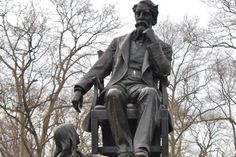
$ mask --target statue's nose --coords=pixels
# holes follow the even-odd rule
[[[140,12],[138,15],[138,19],[140,20],[144,19],[144,12]]]

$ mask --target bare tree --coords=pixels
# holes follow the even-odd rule
[[[191,18],[185,17],[183,21],[179,23],[174,23],[167,20],[161,23],[159,27],[157,28],[157,32],[160,32],[160,36],[163,40],[172,45],[173,50],[172,71],[170,78],[169,95],[169,109],[173,116],[174,122],[174,132],[170,136],[170,156],[181,157],[186,155],[186,149],[189,144],[186,140],[190,137],[188,137],[189,131],[193,126],[204,121],[200,118],[207,113],[214,111],[216,107],[205,107],[202,95],[211,78],[203,79],[205,75],[207,70],[210,68],[208,62],[209,62],[208,57],[210,53],[206,51],[202,51],[202,49],[197,46],[193,45],[188,39],[189,35],[193,35],[199,29],[198,24],[198,20],[195,18]]]
[[[18,17],[16,17],[17,23],[13,24],[7,19],[14,15],[9,15],[9,10],[6,9],[1,15],[1,48],[0,48],[2,52],[0,58],[5,70],[5,79],[9,79],[9,81],[4,81],[1,86],[3,91],[8,88],[12,89],[6,93],[1,105],[5,112],[11,119],[15,121],[15,126],[17,130],[17,136],[20,140],[18,144],[19,144],[19,148],[20,156],[28,156],[27,153],[33,156],[29,143],[28,145],[30,139],[26,137],[28,133],[35,138],[36,143],[38,144],[38,138],[36,129],[31,118],[31,115],[34,110],[36,104],[29,103],[31,100],[31,96],[29,92],[31,89],[33,84],[38,80],[31,76],[35,74],[31,73],[34,68],[34,63],[38,56],[39,52],[39,48],[42,43],[43,38],[43,34],[47,31],[45,28],[45,17],[39,20],[40,16],[36,13],[33,5],[31,5],[31,10],[22,9]],[[8,101],[10,99],[13,101]]]
[[[203,29],[196,30],[193,32],[189,33],[186,39],[192,44],[202,48],[211,48],[220,47],[226,49],[236,49],[235,43],[236,41],[235,31],[236,29],[236,22],[235,24],[236,18],[236,4],[234,0],[202,0],[203,2],[214,9],[215,10],[211,12],[211,19],[207,27]]]
[[[188,143],[195,145],[194,149],[192,150],[187,150],[200,157],[216,156],[217,153],[214,153],[217,147],[218,148],[220,149],[217,144],[222,141],[221,136],[220,137],[222,130],[223,122],[219,123],[218,121],[207,121],[203,120],[202,123],[197,124],[199,125],[196,125],[190,129],[190,133],[191,137],[188,139],[186,139]]]
[[[94,54],[94,50],[105,43],[104,38],[112,33],[119,26],[119,22],[117,18],[114,14],[114,6],[104,7],[101,13],[93,10],[89,1],[81,0],[71,0],[67,1],[59,0],[53,0],[47,3],[53,7],[47,12],[41,10],[33,3],[25,5],[15,4],[13,0],[2,5],[4,10],[1,14],[0,30],[1,34],[0,45],[0,59],[1,61],[0,66],[4,69],[1,73],[1,98],[0,102],[1,108],[0,112],[5,114],[4,122],[8,122],[9,128],[1,128],[7,138],[2,138],[1,144],[4,150],[2,154],[6,156],[24,157],[31,156],[38,157],[45,156],[49,151],[47,147],[52,146],[50,143],[52,129],[56,124],[67,121],[72,120],[71,112],[76,113],[70,110],[71,106],[70,99],[71,88],[74,83],[74,74],[82,74],[86,68],[86,61],[88,61],[90,56]],[[19,152],[14,152],[10,150],[13,145],[13,141],[17,143]],[[12,132],[15,136],[10,136],[7,132]],[[11,147],[5,147],[7,142]],[[11,20],[13,16],[15,20]]]
[[[219,121],[223,120],[231,125],[225,125],[226,130],[225,138],[229,139],[227,142],[231,141],[229,145],[234,147],[233,150],[225,150],[225,152],[230,152],[232,156],[232,154],[236,154],[235,122],[235,112],[234,114],[235,106],[235,66],[235,61],[236,57],[234,52],[236,48],[236,38],[235,34],[236,28],[236,15],[236,5],[235,1],[231,0],[216,0],[214,1],[210,0],[204,2],[215,9],[212,15],[211,20],[207,28],[203,31],[204,35],[200,36],[200,33],[195,33],[195,38],[189,36],[190,41],[195,45],[204,48],[210,48],[212,51],[212,57],[211,61],[212,67],[209,72],[213,80],[208,86],[207,90],[208,96],[207,100],[209,104],[213,104],[219,108],[219,110],[215,116],[210,119],[220,120]],[[226,137],[230,135],[230,138]]]
[[[208,0],[204,2],[215,9],[216,11],[212,14],[212,18],[209,27],[212,28],[208,30],[209,36],[204,41],[206,45],[206,46],[217,47],[221,47],[225,48],[236,49],[236,44],[235,46],[236,38],[235,34],[236,28],[236,22],[235,24],[236,18],[236,4],[234,0],[214,0],[216,1],[210,0]]]
[[[210,118],[218,121],[222,121],[226,122],[224,126],[226,130],[224,133],[224,137],[228,139],[226,143],[231,143],[229,148],[232,148],[231,153],[232,155],[232,151],[236,152],[236,133],[235,126],[236,124],[235,117],[236,97],[236,85],[235,74],[236,72],[235,61],[231,55],[226,56],[226,55],[220,56],[222,57],[216,57],[213,68],[212,69],[213,77],[214,75],[213,80],[209,85],[207,89],[208,97],[208,101],[213,104],[217,106],[218,106],[219,110],[217,115],[216,115]]]
[[[165,21],[157,28],[157,32],[161,32],[160,35],[166,42],[172,45],[173,50],[172,73],[170,77],[170,86],[169,91],[170,105],[169,107],[174,119],[175,130],[170,136],[170,152],[171,156],[179,157],[200,154],[200,156],[215,156],[217,153],[223,156],[233,156],[235,149],[235,97],[235,63],[234,54],[229,51],[233,49],[234,39],[225,32],[219,30],[215,32],[215,37],[212,36],[213,30],[200,28],[198,27],[197,20],[193,18],[189,19],[188,18],[178,24],[167,21]],[[218,32],[225,37],[232,38],[231,42],[231,46],[222,45],[219,39],[223,39],[222,36],[218,37]],[[217,126],[221,123],[222,129],[215,130],[209,126]],[[199,135],[205,132],[204,140],[200,140]],[[196,126],[202,128],[201,132],[196,132]],[[197,150],[193,149],[196,146],[200,148]],[[230,144],[230,148],[225,146]],[[216,132],[217,136],[212,133]],[[193,137],[195,140],[190,141]],[[189,153],[193,150],[196,152]],[[224,40],[228,42],[230,40]],[[218,140],[220,136],[221,140]],[[222,123],[222,121],[227,123]]]

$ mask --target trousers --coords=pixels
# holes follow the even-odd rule
[[[139,149],[144,149],[149,152],[153,137],[153,133],[155,128],[155,116],[157,112],[160,103],[160,99],[156,89],[152,87],[148,87],[145,83],[133,83],[129,81],[124,81],[112,86],[106,91],[105,96],[105,104],[107,111],[108,116],[108,120],[110,124],[112,135],[116,144],[118,148],[118,154],[121,153],[133,152]],[[135,133],[132,136],[129,126],[127,114],[127,103],[133,103],[137,108],[138,113],[137,126]]]

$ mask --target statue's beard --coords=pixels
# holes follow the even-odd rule
[[[148,23],[145,21],[138,21],[135,25],[135,26],[138,30],[139,26],[141,28],[146,28],[144,29],[148,28]]]
[[[137,22],[135,25],[136,29],[138,33],[141,33],[150,26],[148,24],[146,21],[139,21],[141,22]]]

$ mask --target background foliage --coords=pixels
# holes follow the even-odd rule
[[[0,120],[0,156],[7,157],[51,157],[55,148],[52,138],[52,132],[54,127],[62,123],[73,123],[81,139],[80,149],[85,153],[90,153],[90,135],[81,130],[81,122],[88,111],[92,96],[92,91],[86,94],[82,112],[79,114],[71,108],[71,101],[73,86],[80,77],[89,69],[96,59],[96,50],[105,49],[122,24],[116,13],[113,5],[105,6],[100,12],[93,9],[92,5],[86,0],[50,0],[45,8],[41,6],[42,1],[35,1],[28,3],[20,3],[15,0],[7,1],[2,0],[0,4]],[[174,119],[175,131],[169,135],[170,147],[170,156],[177,157],[234,157],[236,150],[236,123],[235,119],[236,113],[236,57],[235,53],[236,47],[235,35],[236,27],[236,2],[232,0],[204,0],[205,4],[216,9],[206,27],[199,26],[197,18],[185,16],[181,22],[173,22],[168,19],[159,22],[154,28],[160,38],[171,45],[173,49],[172,71],[169,79],[171,83],[168,90],[169,94],[169,109]]]

